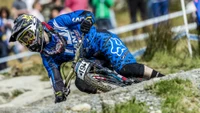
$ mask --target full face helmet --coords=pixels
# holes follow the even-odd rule
[[[14,22],[14,26],[12,30],[12,34],[10,38],[9,42],[19,41],[22,45],[26,46],[30,51],[35,52],[41,52],[43,48],[44,40],[44,31],[41,22],[35,16],[27,14],[23,14],[16,18]]]

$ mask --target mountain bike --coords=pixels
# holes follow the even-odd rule
[[[70,83],[72,78],[76,76],[77,77],[78,77],[84,81],[88,84],[102,92],[106,92],[114,89],[118,87],[122,87],[126,86],[143,81],[143,79],[139,78],[127,78],[119,74],[110,68],[108,67],[103,66],[103,61],[98,59],[92,58],[89,59],[82,57],[83,49],[83,44],[82,46],[83,41],[81,40],[79,40],[77,47],[76,53],[70,71],[67,76],[63,74],[61,75],[64,75],[64,79],[65,85],[68,89],[69,88],[71,83]],[[84,34],[82,37],[83,40],[84,36]]]

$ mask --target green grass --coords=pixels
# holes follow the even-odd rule
[[[130,52],[135,51],[146,46],[146,42],[143,40],[141,41],[134,41],[130,43],[125,43],[125,44],[128,48]]]
[[[178,40],[177,42],[177,40],[173,40],[172,38],[174,33],[171,30],[171,25],[169,24],[161,24],[163,25],[159,25],[157,28],[156,27],[154,32],[149,33],[149,38],[146,39],[146,43],[147,47],[145,52],[143,56],[142,57],[143,60],[146,61],[151,61],[155,54],[155,53],[160,52],[166,52],[170,54],[173,54],[175,52],[175,48],[177,45]]]
[[[135,98],[133,98],[133,99],[125,103],[123,103],[115,105],[114,109],[107,107],[109,106],[105,106],[102,108],[104,108],[102,113],[147,113],[147,108],[145,104],[146,103],[137,102]]]
[[[200,97],[199,92],[196,87],[195,88],[191,82],[192,81],[180,79],[178,78],[174,78],[176,79],[161,81],[150,86],[146,86],[145,89],[150,91],[163,98],[164,98],[164,101],[162,103],[162,113],[199,113],[200,111],[199,107],[200,107],[199,101]]]
[[[12,91],[12,98],[14,98],[24,93],[20,90],[15,89],[17,90]]]
[[[17,76],[27,76],[34,75],[38,75],[42,76],[41,81],[47,81],[49,80],[47,72],[45,68],[42,63],[31,63],[29,66],[29,64],[21,66],[21,68],[17,67],[19,68],[13,67],[13,68],[11,73]]]
[[[0,96],[1,96],[7,100],[7,98],[8,100],[10,96],[9,93],[2,92],[1,94],[0,92]]]
[[[158,27],[158,29],[155,29],[155,32],[149,33],[149,37],[146,41],[145,45],[145,41],[136,41],[131,44],[126,44],[131,51],[143,47],[147,45],[147,47],[146,51],[142,57],[138,58],[138,62],[144,64],[148,65],[148,66],[161,72],[162,73],[166,74],[173,73],[177,72],[181,70],[185,70],[184,71],[200,67],[200,56],[199,58],[200,53],[200,49],[197,41],[191,41],[192,48],[193,52],[193,57],[191,58],[188,50],[187,39],[186,37],[183,38],[178,40],[174,40],[171,38],[175,35],[170,30],[172,26],[170,25],[166,25]]]
[[[178,72],[181,70],[186,71],[191,69],[198,68],[200,67],[200,58],[198,57],[193,58],[193,59],[188,56],[174,56],[165,52],[159,52],[155,54],[154,57],[151,61],[147,62],[139,60],[137,61],[139,62],[147,65],[161,72],[161,73],[168,74]]]
[[[174,49],[172,53],[165,51],[157,51],[151,56],[153,56],[151,60],[147,61],[143,59],[142,58],[138,59],[138,62],[145,64],[165,74],[168,74],[178,72],[181,70],[187,71],[188,70],[196,68],[200,68],[200,60],[199,53],[198,42],[196,42],[192,41],[191,43],[193,47],[193,57],[191,58],[188,51],[187,43],[187,39],[181,39],[181,41],[180,39],[175,47],[174,45]]]
[[[21,71],[23,72],[20,74],[25,75],[31,75],[29,74],[33,75],[37,75],[35,74],[40,75],[47,75],[47,73],[43,65],[41,64],[32,64],[34,65],[29,68],[27,68]]]
[[[18,96],[24,93],[23,92],[23,91],[17,89],[15,90],[14,90],[10,93],[4,92],[0,93],[1,98],[2,97],[8,102]]]

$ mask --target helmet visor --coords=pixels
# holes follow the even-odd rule
[[[28,30],[24,32],[23,31],[22,36],[21,34],[17,40],[22,44],[25,46],[29,47],[29,46],[33,44],[36,39],[36,38],[33,31],[32,30]]]

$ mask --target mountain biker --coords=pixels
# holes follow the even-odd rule
[[[48,72],[49,77],[53,87],[55,94],[55,103],[65,101],[70,89],[65,87],[61,76],[60,69],[61,64],[64,62],[72,61],[75,55],[77,42],[81,37],[84,32],[83,49],[84,47],[85,57],[96,57],[101,56],[110,63],[115,71],[126,77],[130,76],[151,78],[164,76],[164,75],[142,64],[137,63],[135,59],[124,44],[118,37],[118,36],[106,30],[99,30],[95,28],[94,23],[95,23],[94,16],[91,12],[83,10],[79,10],[74,12],[66,14],[61,15],[49,21],[48,24],[44,22],[40,22],[37,18],[33,16],[28,14],[24,14],[15,19],[11,39],[10,37],[10,42],[19,41],[23,45],[33,52],[40,52],[43,62],[43,64]],[[76,77],[75,84],[79,90],[89,93],[96,93],[98,90],[89,86],[82,80]]]

